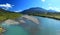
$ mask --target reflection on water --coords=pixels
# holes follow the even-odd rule
[[[58,32],[57,30],[60,30],[60,24],[60,20],[50,19],[50,18],[37,17],[38,18],[39,18],[40,22],[40,28],[43,27],[43,30],[42,28],[40,32],[42,32],[39,34],[43,35],[60,35],[59,33],[60,33],[60,31]]]
[[[25,20],[26,22],[25,24],[21,24],[21,25],[10,25],[8,26],[6,25],[4,26],[4,24],[2,24],[3,26],[7,28],[7,31],[5,32],[4,35],[60,35],[60,20],[50,19],[51,18],[35,17],[38,18],[40,22],[39,25],[37,25],[32,22],[28,20]],[[36,31],[36,30],[38,30]],[[37,32],[38,31],[38,32]],[[34,34],[33,34],[34,33]]]

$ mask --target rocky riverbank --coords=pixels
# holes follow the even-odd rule
[[[0,35],[2,35],[6,30],[4,28],[0,27]]]

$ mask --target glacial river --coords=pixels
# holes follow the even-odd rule
[[[37,28],[38,26],[38,30],[39,32],[34,35],[60,35],[60,20],[56,20],[54,19],[41,17],[37,17],[35,18],[39,18],[38,19],[40,23],[37,25],[32,22],[28,20],[24,20],[26,21],[26,26],[24,25],[20,26],[22,25],[1,25],[7,29],[7,31],[3,34],[6,35],[33,35],[31,31],[30,33],[30,29],[35,27],[34,26]]]

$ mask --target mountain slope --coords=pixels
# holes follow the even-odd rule
[[[47,12],[48,11],[42,8],[36,7],[35,8],[31,8],[23,11],[20,13],[27,14],[39,14]]]
[[[47,17],[51,18],[58,19],[60,20],[60,12],[59,12],[52,10],[46,10],[42,8],[36,7],[34,8],[32,8],[25,10],[20,13],[25,14],[26,14],[34,16],[38,16]]]
[[[1,9],[0,10],[0,22],[8,19],[14,19],[21,16],[21,14],[8,11]]]
[[[41,14],[52,13],[60,13],[54,10],[53,10],[49,9],[51,10],[46,10],[42,8],[38,7],[34,7],[36,8],[30,8],[21,12],[23,14],[39,14],[43,13]]]

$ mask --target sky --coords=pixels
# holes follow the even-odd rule
[[[60,11],[60,0],[0,0],[0,8],[2,8],[8,10],[17,12],[25,10],[31,8],[35,7],[39,7],[43,8],[47,10],[52,9],[53,10]]]

